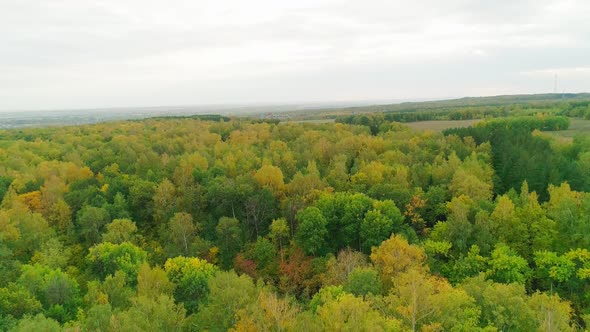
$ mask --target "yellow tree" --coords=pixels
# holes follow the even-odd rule
[[[393,319],[384,317],[371,307],[369,302],[362,299],[351,294],[344,293],[335,299],[329,301],[317,308],[317,315],[325,331],[383,331],[401,331],[399,322]]]
[[[333,257],[328,260],[327,265],[327,269],[323,277],[323,282],[324,286],[341,285],[346,282],[350,273],[357,268],[367,267],[369,264],[367,260],[367,256],[360,252],[355,251],[349,248],[345,248],[339,252],[336,258]]]
[[[172,297],[174,291],[175,285],[169,281],[165,271],[159,267],[150,268],[149,264],[145,263],[139,267],[138,275],[137,292],[138,296],[144,296],[151,299],[156,299],[163,294]]]
[[[41,191],[43,211],[46,218],[53,207],[59,200],[63,198],[64,193],[67,191],[67,187],[64,181],[59,178],[55,176],[51,176],[43,185],[40,190]]]
[[[405,238],[400,235],[393,234],[390,238],[382,243],[379,247],[374,247],[370,256],[371,259],[377,268],[381,275],[382,280],[386,288],[392,284],[392,279],[399,274],[407,271],[412,268],[420,270],[427,270],[427,267],[424,265],[426,258],[424,250],[418,246],[409,244]]]
[[[40,191],[33,191],[31,192],[25,193],[18,196],[19,200],[28,207],[31,211],[36,212],[43,212],[43,207],[42,196]]]
[[[234,332],[243,331],[292,331],[296,322],[296,318],[298,313],[298,309],[293,302],[288,299],[279,297],[277,294],[269,290],[262,290],[259,295],[257,301],[245,309],[239,310],[237,313],[238,320],[234,328],[229,330]]]
[[[259,184],[264,187],[268,187],[272,191],[275,196],[280,195],[283,191],[285,185],[284,183],[283,174],[280,168],[270,165],[264,165],[255,173],[254,177]]]
[[[453,329],[460,331],[472,331],[476,329],[479,321],[479,310],[475,304],[475,300],[468,295],[464,290],[454,289],[445,279],[429,275],[423,270],[412,268],[393,278],[394,286],[386,300],[395,316],[399,318],[413,331],[430,331],[441,330],[445,331]]]
[[[410,327],[411,331],[416,331],[427,322],[435,315],[436,311],[430,295],[434,293],[435,289],[434,279],[429,278],[422,272],[415,269],[411,269],[394,277],[394,286],[392,289],[392,293],[388,299],[392,308],[402,320]]]
[[[492,184],[482,181],[475,175],[469,171],[462,168],[456,171],[449,186],[451,193],[455,196],[465,195],[475,200],[489,200],[492,196]]]
[[[102,235],[102,242],[110,242],[115,244],[119,244],[125,242],[135,242],[137,238],[136,231],[137,233],[137,228],[136,224],[132,221],[128,219],[114,219],[112,222],[106,225],[106,233]]]
[[[505,195],[498,197],[498,201],[494,210],[490,216],[493,224],[492,229],[500,242],[504,242],[517,251],[520,255],[526,255],[528,252],[528,246],[530,234],[527,227],[518,217],[513,203],[510,198]]]
[[[533,309],[538,326],[538,331],[547,332],[561,332],[576,331],[570,324],[572,313],[573,311],[569,303],[560,299],[558,295],[549,295],[545,293],[535,292],[528,300],[529,307]]]
[[[72,213],[71,209],[67,203],[62,199],[60,199],[54,204],[48,212],[48,217],[47,219],[51,226],[55,226],[58,230],[62,232],[66,232],[72,225]]]
[[[197,229],[196,225],[193,223],[193,219],[191,215],[187,213],[175,213],[173,217],[170,220],[168,228],[169,230],[169,239],[174,243],[175,247],[185,255],[189,255],[189,249],[195,237],[196,237]]]
[[[153,197],[154,205],[154,218],[156,222],[161,224],[169,220],[175,208],[176,199],[176,189],[174,185],[168,179],[164,179],[156,189]]]

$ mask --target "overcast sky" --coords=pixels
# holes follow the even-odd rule
[[[484,1],[452,0],[397,1],[357,0],[175,0],[161,1],[137,0],[0,0],[0,110],[211,104],[215,103],[306,102],[408,99],[553,92],[555,74],[559,92],[590,91],[590,0],[488,0]]]

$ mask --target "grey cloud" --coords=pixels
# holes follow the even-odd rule
[[[489,1],[457,0],[442,1],[320,0],[283,1],[267,0],[238,1],[180,0],[175,1],[107,0],[3,0],[0,16],[0,109],[59,108],[235,102],[351,100],[442,97],[494,93],[547,92],[546,83],[530,79],[530,73],[555,71],[576,73],[567,86],[573,90],[590,90],[588,72],[571,69],[590,67],[590,24],[587,20],[590,4],[583,0],[509,0]]]

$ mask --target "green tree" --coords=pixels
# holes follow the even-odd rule
[[[469,295],[475,299],[477,305],[481,310],[480,326],[493,326],[502,331],[532,331],[536,329],[534,313],[528,305],[524,285],[515,283],[509,284],[494,283],[492,280],[486,280],[483,274],[466,280],[461,286]]]
[[[107,331],[110,329],[111,319],[113,312],[112,307],[108,304],[98,304],[89,308],[81,324],[82,329],[86,331]]]
[[[268,276],[276,273],[277,264],[273,264],[277,256],[277,252],[274,245],[267,239],[262,237],[259,237],[256,242],[249,245],[245,251],[245,255],[248,259],[252,259],[256,264],[258,272],[262,272],[262,274]]]
[[[321,211],[327,222],[327,232],[331,235],[328,243],[331,249],[335,251],[348,246],[358,248],[361,246],[360,233],[361,224],[367,212],[373,208],[373,200],[364,194],[357,193],[353,194],[347,193],[337,193],[332,195],[324,195],[317,201],[316,205]]]
[[[279,218],[281,219],[276,219],[271,223],[269,236],[278,248],[279,252],[282,252],[284,246],[288,240],[290,234],[289,230],[289,226],[287,222],[284,218]]]
[[[174,294],[176,301],[183,303],[186,309],[189,313],[193,313],[197,311],[199,305],[205,301],[209,292],[208,282],[218,271],[217,267],[203,260],[196,258],[190,258],[179,256],[179,257],[168,259],[164,266],[168,279],[176,286]]]
[[[497,282],[508,283],[516,282],[519,283],[524,284],[529,277],[531,272],[526,260],[520,256],[514,251],[504,244],[498,244],[492,253],[491,258],[488,263],[489,267],[486,273],[491,279]]]
[[[106,232],[102,236],[102,242],[109,242],[115,244],[120,244],[124,242],[128,242],[135,243],[138,237],[136,233],[137,232],[137,228],[136,224],[132,221],[128,219],[114,219],[112,222],[106,225]]]
[[[589,220],[590,216],[590,196],[584,193],[573,191],[567,183],[564,183],[560,187],[549,186],[549,192],[550,198],[547,204],[547,216],[556,221],[558,252],[564,252],[571,248],[590,248],[590,224]]]
[[[165,271],[158,267],[151,268],[147,263],[141,266],[138,273],[137,294],[139,296],[144,296],[148,298],[157,299],[161,294],[173,297],[175,285],[169,281]]]
[[[225,268],[230,266],[235,256],[242,246],[242,232],[239,221],[234,218],[221,217],[216,228],[217,242],[219,246],[222,264]]]
[[[127,280],[127,276],[121,271],[116,271],[115,273],[106,277],[104,281],[100,283],[100,290],[108,297],[108,301],[112,306],[113,308],[120,309],[124,309],[128,308],[131,302],[131,299],[134,294],[134,290],[130,286]]]
[[[327,222],[319,209],[315,207],[309,207],[297,213],[297,219],[299,223],[296,236],[297,243],[299,244],[306,254],[316,255],[320,255],[327,252],[327,237],[328,235]]]
[[[18,206],[6,212],[8,214],[1,216],[5,218],[3,221],[7,233],[4,233],[6,244],[13,252],[14,256],[24,263],[28,262],[36,251],[40,250],[43,244],[52,237],[53,233],[47,222],[40,213],[31,213],[26,207]]]
[[[446,204],[449,211],[447,222],[441,222],[437,223],[432,231],[431,239],[441,241],[448,241],[452,243],[453,251],[459,252],[465,252],[475,242],[473,238],[474,226],[472,222],[474,214],[474,202],[469,196],[462,195],[454,198]]]
[[[77,216],[77,225],[80,236],[89,246],[100,242],[101,234],[105,225],[110,222],[110,217],[107,210],[105,209],[87,205],[79,210]]]
[[[51,238],[41,246],[40,250],[36,252],[31,259],[31,263],[37,263],[42,265],[65,269],[68,264],[70,258],[72,254],[70,248],[64,246],[64,244],[56,238]]]
[[[371,248],[379,245],[390,236],[393,230],[393,221],[385,216],[379,210],[372,210],[367,212],[361,224],[360,231],[361,242],[364,252],[369,252]]]
[[[130,219],[129,207],[124,195],[120,192],[117,192],[113,198],[113,203],[104,206],[108,211],[112,219]]]
[[[343,286],[344,291],[348,292],[357,296],[366,296],[370,294],[377,295],[381,295],[381,281],[378,272],[374,269],[369,267],[367,268],[356,268],[349,274],[346,282]]]
[[[26,314],[30,314],[28,315],[39,313],[42,309],[42,305],[41,303],[29,289],[22,285],[15,283],[11,283],[6,287],[0,289],[0,311],[4,315],[10,315],[16,318],[20,318]]]
[[[81,300],[78,284],[75,280],[65,273],[58,269],[52,269],[46,266],[38,265],[23,265],[21,275],[16,282],[26,288],[40,300],[48,315],[59,321],[64,322],[74,318],[77,311],[78,304]]]
[[[208,300],[196,316],[192,329],[215,331],[226,331],[237,323],[237,313],[249,306],[254,304],[259,291],[253,282],[251,278],[246,275],[237,276],[232,270],[228,272],[219,272],[215,278],[209,279],[208,284],[210,291],[208,296]]]
[[[130,184],[129,191],[128,202],[132,217],[131,219],[137,221],[141,229],[144,225],[147,228],[153,227],[152,223],[153,219],[154,203],[153,198],[156,186],[156,184],[150,181],[137,178],[133,178],[129,180]]]
[[[102,281],[95,280],[88,282],[87,286],[88,290],[84,298],[85,302],[89,305],[97,305],[108,304],[115,309],[127,309],[131,303],[131,298],[135,295],[135,291],[128,285],[127,276],[121,271],[117,271],[113,274],[108,276]]]
[[[451,271],[449,273],[449,280],[454,283],[458,283],[461,282],[467,278],[477,276],[478,274],[486,271],[489,259],[489,258],[481,256],[479,247],[476,245],[472,245],[469,251],[466,255],[462,255],[452,263]]]
[[[182,331],[185,321],[185,315],[186,311],[181,304],[175,304],[174,299],[165,295],[161,295],[156,299],[151,299],[146,297],[140,296],[134,299],[131,307],[126,311],[115,314],[111,319],[111,330],[118,331],[175,331]]]
[[[86,258],[92,271],[101,278],[104,278],[108,275],[113,274],[119,270],[125,274],[129,283],[134,284],[137,280],[137,276],[139,268],[147,259],[147,253],[142,249],[128,242],[124,242],[120,244],[116,244],[105,242],[97,245],[89,249],[89,253]]]
[[[0,203],[8,191],[8,189],[13,180],[12,178],[4,176],[0,176]]]
[[[18,323],[11,331],[16,332],[41,331],[48,332],[58,332],[62,331],[60,324],[56,321],[50,318],[45,317],[43,314],[39,314],[31,318],[30,316],[20,320]]]

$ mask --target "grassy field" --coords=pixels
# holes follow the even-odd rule
[[[590,134],[590,120],[579,119],[575,119],[571,118],[570,121],[570,126],[568,130],[549,132],[544,133],[548,135],[554,137],[563,141],[571,141],[575,135],[580,134]]]
[[[471,126],[478,122],[482,121],[482,119],[475,119],[471,120],[442,120],[426,121],[403,123],[415,130],[429,130],[439,132],[449,128],[466,127]]]
[[[430,101],[410,102],[406,102],[390,104],[379,104],[363,106],[315,108],[293,110],[281,112],[280,115],[295,120],[326,119],[334,118],[338,116],[366,113],[395,112],[413,112],[454,111],[467,108],[488,107],[496,107],[504,105],[526,104],[533,106],[539,106],[549,104],[557,104],[570,101],[577,101],[590,100],[590,93],[570,94],[561,94],[508,95],[481,97],[470,97],[455,99]],[[266,109],[264,113],[269,112]],[[260,113],[252,113],[256,115]]]
[[[481,119],[474,119],[472,120],[442,120],[424,121],[404,123],[404,124],[415,130],[422,131],[431,130],[429,131],[440,132],[449,128],[466,127],[471,126],[483,120]],[[568,130],[551,132],[544,132],[543,134],[565,141],[571,141],[576,134],[585,133],[590,134],[590,120],[578,119],[571,119],[571,123]],[[311,120],[295,120],[283,121],[280,123],[329,123],[334,122],[334,119],[313,119]]]
[[[449,128],[464,127],[471,126],[483,120],[479,119],[475,119],[473,120],[442,121],[427,121],[406,123],[404,124],[416,130],[430,130],[439,132]],[[590,120],[578,119],[571,118],[570,126],[568,130],[549,132],[545,132],[543,133],[558,138],[562,138],[566,140],[571,140],[575,135],[583,133],[590,134]]]
[[[281,124],[294,123],[314,123],[318,124],[325,123],[331,123],[335,122],[335,119],[311,119],[309,120],[284,120],[280,122]]]
[[[440,120],[426,121],[414,122],[402,123],[415,130],[428,130],[438,132],[442,131],[449,128],[463,127],[467,127],[473,125],[478,122],[483,120],[479,119],[473,120]],[[330,123],[334,122],[334,119],[314,119],[310,120],[293,120],[281,121],[282,124],[291,123]]]
[[[554,134],[565,137],[572,137],[577,134],[582,133],[590,133],[590,120],[578,119],[571,119],[570,122],[570,126],[568,130],[554,132]]]

